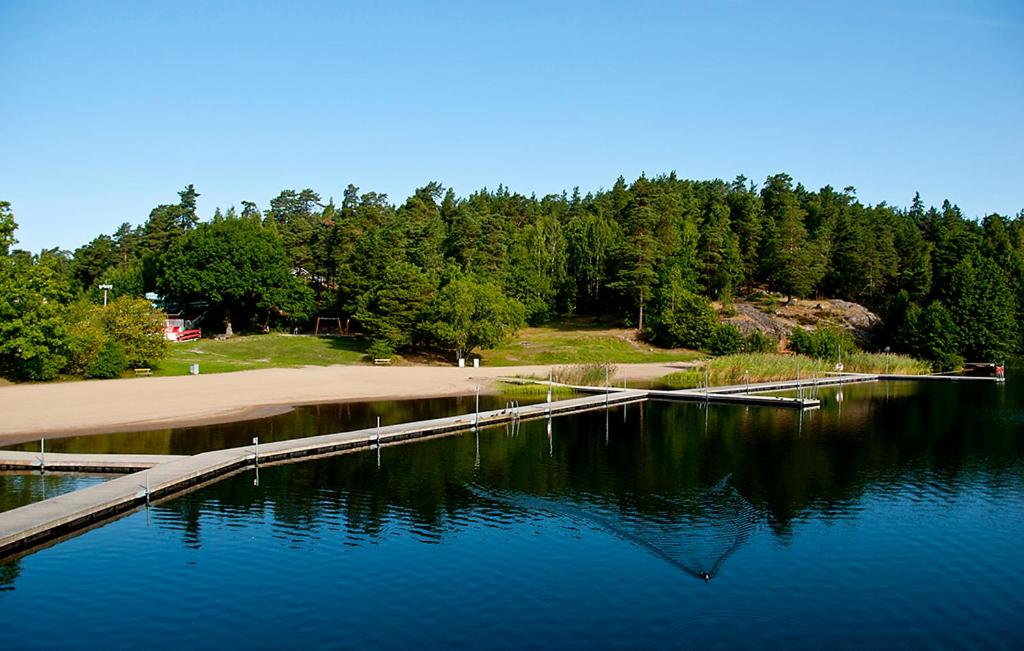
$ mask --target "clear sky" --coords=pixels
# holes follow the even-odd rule
[[[541,195],[579,186],[584,192],[610,186],[616,178],[673,171],[686,178],[763,178],[783,170],[809,187],[853,185],[865,202],[907,205],[916,189],[930,205],[949,197],[971,217],[996,212],[1012,215],[1024,208],[1024,1],[897,0],[730,2],[311,2],[0,2],[0,199],[13,202],[21,248],[74,248],[126,221],[139,225],[155,204],[176,202],[178,189],[195,183],[202,217],[247,199],[264,207],[281,189],[308,187],[339,200],[346,184],[385,193],[398,202],[427,181],[438,180],[461,195],[503,183],[515,191]]]

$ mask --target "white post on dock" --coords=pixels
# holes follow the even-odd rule
[[[798,396],[802,404],[803,398],[803,386],[801,380],[800,372],[800,368],[798,366],[797,370],[797,374]]]
[[[746,390],[746,394],[749,395],[750,391],[749,370],[745,370],[744,372],[745,378]]]
[[[258,466],[259,454],[259,440],[257,435],[252,439],[254,447],[254,464]]]
[[[41,472],[45,470],[45,438],[43,435],[40,440],[40,468]]]
[[[609,403],[610,385],[609,370],[606,364],[605,370],[606,372],[606,378],[605,405],[607,409]]]
[[[147,469],[146,473],[146,499],[147,507],[150,503],[150,474]]]
[[[549,416],[551,412],[552,392],[553,370],[549,369],[549,384],[547,394],[547,412]]]
[[[381,427],[380,422],[380,416],[377,417],[376,440],[376,456],[377,468],[380,469],[381,465],[381,455],[380,432]]]
[[[477,427],[479,422],[479,392],[480,388],[477,384],[475,387],[475,410],[474,427]]]

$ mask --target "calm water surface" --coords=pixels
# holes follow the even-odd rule
[[[15,508],[101,483],[117,475],[99,475],[71,473],[10,472],[0,471],[0,512]]]
[[[354,402],[300,406],[286,413],[265,418],[222,424],[46,439],[46,451],[66,453],[119,453],[192,455],[208,451],[250,445],[253,437],[258,436],[263,443],[354,430],[375,426],[379,416],[383,425],[423,420],[474,412],[475,396],[455,397],[394,401]],[[500,396],[480,395],[480,411],[505,408],[508,399]],[[6,447],[18,450],[39,451],[39,441],[35,441]],[[522,405],[545,400],[544,394],[515,398]]]
[[[260,469],[258,486],[251,470],[0,567],[0,640],[6,648],[91,647],[360,647],[765,647],[921,647],[1020,648],[1024,643],[1024,435],[1024,396],[1012,382],[1007,385],[872,384],[822,392],[826,408],[806,415],[774,409],[656,403],[542,422],[382,449],[328,459]]]

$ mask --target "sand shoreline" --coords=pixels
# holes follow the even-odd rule
[[[0,446],[45,438],[49,438],[234,422],[284,413],[298,406],[341,402],[446,397],[472,394],[478,384],[483,392],[492,391],[497,378],[521,375],[546,376],[550,366],[464,368],[421,366],[375,367],[361,366],[332,366],[324,367],[280,368],[194,376],[157,377],[0,386]],[[652,380],[690,366],[682,362],[616,365],[616,381]]]

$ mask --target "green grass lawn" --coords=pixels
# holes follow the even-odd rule
[[[650,362],[687,361],[705,357],[701,353],[689,350],[656,348],[644,342],[637,342],[630,336],[632,331],[615,328],[598,328],[581,324],[570,323],[543,327],[526,328],[506,342],[493,349],[478,351],[485,366],[503,366],[544,364],[639,363]]]
[[[191,363],[199,363],[201,374],[278,367],[365,363],[366,340],[356,337],[323,337],[268,334],[239,336],[226,340],[207,339],[190,342],[171,344],[168,355],[152,372],[158,376],[186,375]],[[600,327],[585,323],[572,322],[551,326],[524,329],[507,342],[491,350],[479,351],[484,364],[495,366],[562,364],[627,363],[682,361],[700,358],[701,354],[695,351],[659,349],[632,339],[628,330]]]
[[[187,375],[191,363],[200,363],[200,373],[214,373],[277,367],[295,367],[309,365],[355,364],[364,361],[366,343],[362,338],[340,337],[293,336],[282,334],[237,336],[227,340],[207,339],[181,343],[172,343],[167,356],[152,372],[158,376]]]

